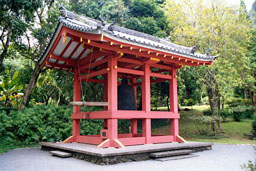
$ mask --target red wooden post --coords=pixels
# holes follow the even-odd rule
[[[81,101],[81,83],[79,77],[79,72],[77,68],[74,68],[74,79],[73,96],[73,101]],[[72,130],[73,137],[73,141],[76,142],[77,142],[77,137],[80,136],[80,119],[73,119],[73,132]],[[80,111],[80,106],[73,106],[73,114],[79,113]]]
[[[109,104],[107,109],[113,113],[117,112],[117,58],[112,57],[114,56],[109,56],[108,65],[109,70],[108,75],[108,102]],[[110,140],[110,146],[114,146],[114,139],[117,139],[118,135],[117,126],[117,119],[108,119],[108,137]]]
[[[174,69],[171,69],[170,74],[172,77],[172,78],[169,82],[169,88],[170,104],[170,112],[173,112],[173,114],[178,114],[178,106],[177,89],[177,82],[176,69],[172,68]],[[176,138],[179,134],[179,130],[178,119],[171,119],[171,135],[175,136],[174,137],[174,141],[176,141]]]
[[[150,112],[151,111],[150,100],[151,99],[150,96],[150,66],[147,64],[145,64],[144,67],[144,76],[142,78],[142,110],[146,112]],[[143,130],[142,134],[144,138],[145,136],[145,142],[146,144],[150,144],[151,142],[151,119],[149,118],[145,118],[147,119],[143,119],[142,126],[143,124]]]
[[[131,134],[135,135],[136,133],[137,135],[137,119],[132,119],[130,120],[131,130]]]
[[[107,98],[108,94],[108,82],[107,78],[108,78],[106,74],[104,76],[104,102],[107,102],[108,100],[108,96]],[[104,129],[107,129],[108,128],[107,119],[104,119]],[[108,110],[108,109],[107,105],[105,108],[104,106],[104,110]]]

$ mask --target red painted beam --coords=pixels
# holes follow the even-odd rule
[[[93,144],[97,145],[101,143],[102,142],[102,138],[100,137],[86,136],[78,136],[77,138],[77,142],[82,143]]]
[[[151,136],[151,142],[154,143],[161,143],[174,142],[174,136]]]
[[[145,137],[135,137],[131,138],[118,138],[118,139],[122,144],[126,146],[133,145],[145,144]]]
[[[57,60],[62,61],[63,61],[69,64],[66,65],[69,65],[74,66],[76,62],[76,61],[71,59],[59,57],[59,56],[52,55],[49,57]]]
[[[93,111],[89,112],[80,112],[72,114],[71,117],[74,121],[75,118],[75,120],[84,119],[102,119],[111,118],[111,112],[107,111]]]
[[[131,69],[121,68],[117,68],[117,72],[122,73],[130,74],[137,75],[142,75],[140,76],[144,75],[144,71],[140,71]]]
[[[123,62],[137,65],[143,65],[143,62],[139,61],[140,60],[136,60],[125,58],[120,58],[119,57],[118,62]]]
[[[68,65],[62,64],[64,65],[55,63],[47,62],[45,63],[48,65],[49,65],[53,67],[57,67],[61,69],[63,68],[72,69],[72,67]]]
[[[150,75],[151,77],[155,77],[159,78],[168,79],[168,80],[172,79],[172,76],[171,75],[167,75],[156,73],[151,72]]]

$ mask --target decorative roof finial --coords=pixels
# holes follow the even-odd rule
[[[113,22],[113,23],[108,26],[108,30],[110,31],[114,31],[114,26],[116,23],[116,21]]]
[[[192,47],[191,53],[194,54],[198,48],[198,45],[196,45]]]
[[[209,56],[211,51],[210,52],[210,48],[208,48],[206,52],[206,55]]]

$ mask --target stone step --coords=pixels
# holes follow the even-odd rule
[[[169,157],[174,156],[187,155],[194,152],[193,150],[177,150],[173,151],[167,151],[163,152],[151,153],[150,156],[152,158],[158,158]]]
[[[61,157],[61,158],[65,158],[72,157],[72,154],[70,153],[65,152],[61,151],[50,151],[48,152],[54,156]]]
[[[199,156],[194,154],[189,154],[189,155],[175,156],[170,157],[160,158],[154,159],[157,161],[162,161],[163,162],[164,161],[177,160],[190,158],[197,157]]]

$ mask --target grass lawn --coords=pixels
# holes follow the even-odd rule
[[[256,145],[256,140],[250,140],[247,135],[251,133],[252,127],[252,120],[247,119],[243,120],[240,122],[235,122],[231,120],[233,119],[228,119],[228,122],[222,122],[222,125],[223,131],[219,132],[216,136],[204,135],[199,135],[195,125],[189,118],[189,117],[194,116],[201,116],[203,115],[202,111],[207,109],[210,107],[208,106],[196,106],[190,107],[184,106],[186,107],[182,107],[182,109],[188,108],[192,110],[188,111],[184,111],[182,110],[180,113],[181,117],[179,121],[180,129],[180,135],[185,139],[189,141],[208,142],[220,143],[237,144],[252,144]],[[166,126],[160,127],[152,131],[153,134],[162,134],[169,135],[170,133],[170,126],[168,125]],[[161,108],[162,111],[165,108]]]

